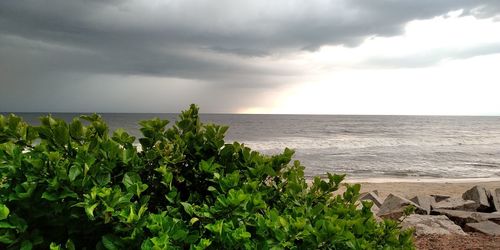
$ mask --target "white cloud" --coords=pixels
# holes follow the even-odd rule
[[[303,65],[311,65],[308,69],[309,75],[304,75],[301,83],[294,88],[282,91],[274,107],[266,110],[272,113],[316,113],[339,114],[387,114],[430,115],[500,115],[500,99],[496,97],[500,90],[498,82],[498,65],[500,65],[500,46],[496,53],[482,55],[480,48],[484,48],[492,44],[500,44],[500,23],[490,19],[479,19],[469,16],[452,15],[438,17],[431,19],[410,22],[405,28],[405,33],[400,36],[388,38],[376,38],[368,39],[358,47],[348,48],[341,46],[330,46],[313,53],[303,53],[296,56],[296,61],[302,60]],[[261,108],[257,112],[267,112]]]
[[[500,86],[497,80],[498,71],[497,66],[500,61],[500,54],[448,61],[434,67],[402,69],[350,69],[332,72],[313,82],[308,82],[284,93],[281,98],[281,102],[268,111],[274,113],[364,114],[394,114],[417,115],[500,115],[500,99],[496,97],[500,90]]]
[[[472,16],[466,16],[450,15],[451,14],[436,17],[432,19],[411,21],[405,27],[405,31],[401,36],[387,37],[369,37],[360,46],[351,48],[340,45],[322,47],[319,51],[312,53],[305,53],[301,55],[302,59],[317,63],[328,69],[344,68],[377,67],[389,66],[394,67],[405,67],[409,65],[425,66],[436,63],[449,58],[458,58],[476,56],[493,49],[500,50],[500,22],[495,22],[495,18],[479,19]]]

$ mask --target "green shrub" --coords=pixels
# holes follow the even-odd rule
[[[50,116],[42,117],[40,126],[30,126],[14,115],[0,116],[0,248],[13,249],[49,248],[54,249],[370,249],[412,249],[413,245],[411,231],[400,231],[398,223],[392,221],[376,222],[370,210],[371,203],[364,202],[362,209],[357,209],[360,185],[348,185],[344,194],[332,195],[339,187],[344,175],[329,175],[326,181],[316,177],[309,186],[304,177],[304,167],[297,161],[290,165],[293,151],[286,148],[282,154],[271,156],[262,155],[239,143],[225,144],[224,137],[227,127],[200,123],[197,106],[192,105],[189,110],[183,112],[174,126],[167,128],[167,120],[153,119],[140,122],[143,138],[138,139],[143,149],[138,151],[134,144],[135,138],[120,129],[109,135],[107,124],[97,115],[83,116],[68,123]]]

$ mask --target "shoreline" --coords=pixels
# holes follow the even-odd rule
[[[473,178],[418,178],[412,177],[369,177],[363,178],[365,177],[356,178],[358,177],[351,178],[347,177],[344,181],[346,183],[472,183],[495,182],[500,182],[500,177],[495,177]]]
[[[487,189],[492,191],[500,187],[500,178],[460,178],[462,179],[444,178],[440,179],[436,178],[348,178],[342,182],[344,183],[353,184],[361,184],[361,193],[376,190],[378,191],[380,197],[384,199],[391,193],[399,195],[410,199],[418,195],[445,195],[453,197],[461,197],[464,192],[477,185],[485,187]],[[338,191],[343,192],[346,187],[341,187]]]

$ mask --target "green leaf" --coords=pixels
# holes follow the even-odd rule
[[[188,234],[188,232],[184,230],[180,229],[177,230],[173,233],[172,238],[175,240],[181,240],[185,239]]]
[[[208,248],[211,244],[213,242],[209,239],[207,239],[203,238],[203,240],[202,238],[196,247],[195,245],[195,249],[200,249],[200,250]]]
[[[190,219],[189,224],[192,225],[199,221],[199,218],[195,217],[194,217]]]
[[[12,231],[8,231],[1,234],[0,235],[0,243],[10,244],[15,242],[16,238],[16,237]]]
[[[10,212],[9,208],[5,205],[4,204],[0,204],[0,220],[3,220],[7,218]]]
[[[76,248],[72,240],[70,239],[68,239],[65,245],[66,249],[69,250],[75,250]]]
[[[0,230],[1,228],[10,229],[14,229],[17,227],[13,225],[12,225],[9,223],[4,221],[0,221]]]
[[[79,119],[78,118],[74,118],[70,124],[69,127],[69,132],[71,137],[76,140],[80,140],[83,138],[84,132],[83,126]]]
[[[128,191],[133,193],[139,197],[140,197],[141,193],[145,191],[148,187],[148,185],[141,182],[141,179],[138,174],[130,172],[129,172],[125,174],[123,179],[122,182]]]
[[[104,186],[111,182],[111,174],[109,173],[98,173],[96,177],[96,181],[97,181],[99,185]]]
[[[14,188],[15,192],[15,196],[16,194],[18,198],[23,199],[31,197],[37,186],[37,183],[33,182],[26,181],[18,185]]]
[[[59,198],[57,194],[51,193],[51,191],[45,191],[44,193],[43,191],[41,198],[44,199],[48,200],[49,201],[54,201],[59,200]]]
[[[106,235],[102,236],[102,242],[104,246],[107,250],[118,250],[122,249],[122,245],[119,238],[113,235]]]
[[[61,249],[60,245],[53,242],[51,242],[49,247],[50,249],[51,250],[61,250]]]
[[[193,209],[192,205],[186,202],[181,202],[181,204],[183,207],[185,212],[189,214],[190,215],[192,215],[194,210]]]
[[[99,204],[97,203],[94,204],[89,206],[85,206],[85,210],[86,214],[90,217],[88,218],[94,219],[94,215],[93,213],[95,209]]]
[[[67,144],[69,141],[69,133],[68,129],[66,125],[63,121],[60,121],[58,125],[54,128],[54,132],[55,140],[58,144],[62,146]]]
[[[80,166],[74,165],[70,167],[68,176],[70,181],[74,181],[76,178],[77,177],[82,173],[81,168]]]
[[[137,183],[140,182],[140,177],[135,173],[134,173],[129,172],[124,175],[122,183],[123,183],[126,189],[128,189]]]

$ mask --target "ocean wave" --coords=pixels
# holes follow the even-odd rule
[[[342,137],[329,138],[291,137],[269,138],[261,140],[250,140],[242,141],[247,145],[258,150],[265,150],[282,149],[286,147],[296,149],[307,149],[311,150],[318,149],[361,149],[379,147],[399,147],[403,146],[408,147],[421,147],[419,148],[442,146],[478,146],[485,145],[489,146],[500,145],[500,138],[485,138],[479,139],[473,138],[469,139],[465,138],[449,138],[445,139],[439,138],[397,138],[375,137],[367,137],[363,138],[357,137],[348,137],[344,136]]]

